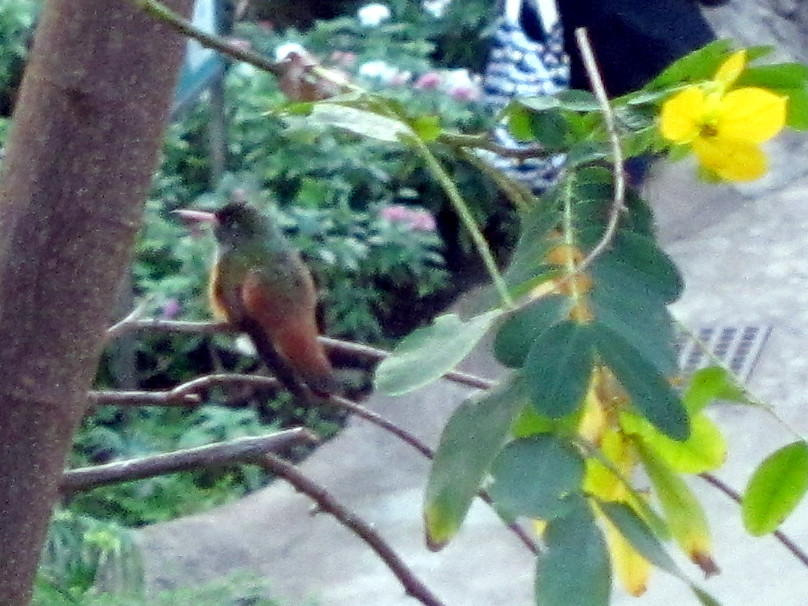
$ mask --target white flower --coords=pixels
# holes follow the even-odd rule
[[[391,11],[385,4],[373,3],[362,6],[357,12],[357,17],[361,25],[367,27],[377,27],[384,21],[391,17]]]
[[[473,75],[466,69],[457,69],[446,72],[442,87],[452,97],[459,100],[475,100],[479,98],[481,94],[481,86],[479,76]]]
[[[451,0],[422,0],[422,8],[435,18],[442,18],[444,15],[449,4],[450,4]]]
[[[294,42],[288,42],[280,45],[275,48],[275,60],[279,62],[287,58],[291,53],[295,53],[300,56],[305,57],[309,55],[308,51],[301,44]]]
[[[388,83],[395,79],[399,73],[399,69],[381,60],[364,62],[358,69],[358,74],[363,78],[378,80],[384,83]]]

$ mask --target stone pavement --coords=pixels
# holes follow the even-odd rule
[[[779,415],[804,435],[808,432],[808,354],[808,183],[806,155],[786,152],[776,155],[776,177],[767,184],[741,190],[695,183],[687,166],[666,167],[653,177],[648,194],[656,209],[662,239],[685,275],[686,293],[673,307],[674,315],[690,326],[730,322],[773,325],[773,330],[748,384],[753,392],[774,406]],[[326,515],[311,515],[310,502],[279,482],[235,503],[210,512],[146,528],[141,533],[150,581],[154,587],[197,583],[244,568],[269,578],[275,595],[296,606],[313,597],[322,606],[400,606],[416,604],[368,548]],[[300,468],[373,525],[448,606],[528,606],[534,565],[529,554],[485,506],[476,504],[460,536],[441,553],[429,553],[424,546],[419,512],[428,464],[411,449],[360,420],[353,420],[345,432],[316,451]],[[683,567],[725,606],[803,606],[808,604],[808,570],[772,538],[749,538],[741,529],[737,505],[696,478],[691,484],[705,502],[714,532],[716,559],[723,572],[704,582],[692,565],[684,561]],[[728,461],[718,475],[736,489],[742,489],[752,469],[767,454],[791,440],[787,431],[763,412],[749,408],[718,406],[712,413],[727,434],[731,448]],[[443,382],[403,398],[371,397],[367,405],[434,445],[444,420],[468,392],[463,387]],[[636,600],[617,594],[614,604],[646,606],[697,605],[696,599],[676,580],[655,572],[646,596]],[[808,550],[808,505],[803,504],[783,528],[798,544]],[[464,363],[467,370],[493,378],[500,370],[481,350]]]

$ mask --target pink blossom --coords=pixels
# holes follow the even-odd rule
[[[412,213],[411,218],[410,225],[412,229],[420,231],[434,231],[436,228],[436,222],[434,216],[429,211],[423,210],[417,210]]]
[[[480,93],[479,89],[475,87],[465,86],[459,86],[449,90],[448,93],[453,99],[461,101],[473,101],[479,99]]]
[[[400,205],[391,205],[383,208],[380,213],[382,218],[395,223],[406,223],[409,221],[410,211],[406,206]]]
[[[168,298],[164,303],[161,310],[161,317],[164,319],[172,319],[177,317],[180,313],[182,309],[181,305],[177,298]]]
[[[441,82],[441,77],[439,73],[432,71],[423,74],[417,79],[414,85],[416,89],[428,90],[437,88]]]
[[[391,205],[381,209],[380,214],[381,217],[393,223],[397,223],[417,231],[433,231],[437,228],[435,219],[431,213],[424,209],[416,209],[401,205]]]

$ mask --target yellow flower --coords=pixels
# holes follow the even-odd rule
[[[663,103],[660,119],[660,131],[664,138],[676,144],[690,145],[700,164],[709,174],[728,181],[751,181],[765,174],[767,167],[766,158],[758,146],[776,135],[785,125],[787,99],[762,88],[746,87],[729,90],[745,67],[745,51],[738,51],[729,57],[719,68],[713,80],[699,85],[688,86]]]

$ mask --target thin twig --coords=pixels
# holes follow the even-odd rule
[[[116,392],[96,392],[95,404],[111,404],[129,406],[155,405],[160,406],[199,406],[200,402],[198,392],[212,387],[234,385],[246,385],[263,388],[277,388],[280,384],[275,378],[243,374],[214,374],[197,378],[177,386],[172,390],[156,392],[125,392],[126,396],[113,395]],[[392,434],[430,460],[434,458],[434,451],[415,435],[378,414],[357,403],[337,396],[319,399],[322,403],[348,412]],[[508,523],[507,526],[531,552],[538,553],[538,548],[534,540],[522,527],[515,523]],[[492,505],[490,497],[483,491],[478,494],[487,504]],[[112,396],[107,402],[104,398],[108,395]]]
[[[499,156],[522,160],[537,158],[550,158],[554,153],[539,145],[530,145],[523,147],[513,148],[498,144],[490,139],[488,134],[468,134],[452,132],[443,132],[437,137],[437,141],[456,148],[474,148],[492,152]]]
[[[245,437],[226,442],[177,451],[90,467],[64,471],[60,486],[61,495],[71,495],[77,492],[87,491],[105,485],[132,481],[182,471],[231,464],[237,462],[258,464],[262,462],[264,456],[271,452],[282,452],[294,445],[302,443],[315,444],[320,440],[313,432],[305,428],[294,428],[269,435]]]
[[[121,321],[108,330],[108,338],[114,338],[131,331],[137,331],[146,330],[158,332],[174,332],[203,335],[237,333],[237,329],[227,322],[201,322],[136,318],[128,321]],[[376,360],[381,360],[391,355],[389,351],[362,344],[322,336],[318,339],[329,349]],[[494,381],[459,371],[450,371],[443,375],[445,379],[479,389],[488,389],[494,385]],[[114,333],[110,333],[114,328]]]
[[[263,458],[263,464],[268,471],[290,483],[294,488],[316,502],[319,509],[331,515],[363,541],[374,551],[402,584],[407,594],[416,599],[426,606],[439,606],[443,604],[413,572],[392,548],[373,527],[365,522],[357,515],[343,506],[323,487],[308,478],[292,465],[275,456],[268,455]]]
[[[119,332],[132,323],[142,318],[148,306],[151,302],[151,298],[147,297],[125,317],[106,330],[105,340],[110,340],[116,338]]]
[[[136,318],[129,320],[122,320],[107,330],[107,338],[115,338],[127,333],[146,330],[156,332],[172,332],[203,335],[237,333],[237,329],[231,323],[220,321],[195,321],[171,320],[156,318]]]
[[[130,0],[145,12],[185,36],[195,40],[204,47],[213,49],[232,58],[254,66],[271,74],[280,79],[286,74],[289,66],[285,61],[277,62],[271,61],[261,54],[199,29],[192,22],[185,19],[157,0]],[[307,66],[308,71],[314,76],[332,83],[336,85],[346,92],[363,92],[361,88],[348,81],[340,74],[324,68],[318,64]]]
[[[279,77],[283,75],[284,69],[281,63],[270,61],[262,55],[199,29],[191,22],[173,11],[163,4],[154,0],[130,0],[148,14],[174,29],[181,34],[195,40],[205,47],[213,49],[231,57],[259,68]]]
[[[88,394],[90,405],[145,406],[153,405],[164,406],[175,404],[178,406],[193,407],[201,404],[201,398],[196,394],[177,394],[172,391],[139,391],[91,390]]]
[[[582,271],[609,246],[616,232],[620,216],[625,207],[625,177],[623,165],[623,155],[614,115],[596,61],[587,33],[585,28],[577,28],[575,32],[576,41],[580,50],[584,66],[593,91],[599,103],[602,110],[612,152],[613,170],[615,180],[613,201],[610,209],[608,222],[601,239],[578,266],[578,272]]]
[[[808,555],[787,536],[779,529],[773,532],[774,537],[787,549],[806,567],[808,567]],[[731,499],[740,505],[743,499],[740,494],[714,475],[707,473],[703,473],[698,476],[722,492]]]

